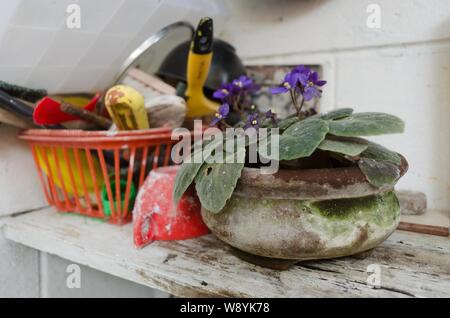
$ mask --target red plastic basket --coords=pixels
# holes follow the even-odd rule
[[[132,198],[142,184],[149,171],[157,167],[170,165],[171,149],[177,141],[171,139],[172,130],[167,128],[115,132],[103,131],[57,130],[47,130],[33,129],[22,132],[18,137],[27,141],[31,148],[37,170],[45,196],[49,204],[55,206],[59,212],[71,212],[97,218],[101,218],[116,224],[123,224],[131,221]]]

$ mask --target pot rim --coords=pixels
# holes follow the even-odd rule
[[[254,168],[244,167],[240,178],[245,184],[248,180],[253,183],[255,174],[258,174],[261,178],[267,177],[273,180],[273,177],[285,180],[299,181],[303,181],[322,184],[329,184],[338,178],[344,182],[350,180],[360,182],[368,182],[359,167],[352,167],[326,168],[312,169],[299,169],[295,170],[285,169],[281,169],[273,174],[263,174],[259,168]],[[398,153],[401,159],[400,170],[400,179],[407,171],[409,166],[405,157]]]
[[[316,200],[321,200],[347,198],[351,198],[378,194],[387,191],[392,190],[394,186],[376,187],[369,183],[359,167],[347,167],[315,169],[280,170],[273,174],[263,174],[259,168],[244,168],[234,193],[241,196],[260,197],[279,199]],[[408,163],[404,157],[399,154],[401,159],[399,179],[408,171]]]

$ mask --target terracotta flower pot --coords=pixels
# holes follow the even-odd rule
[[[214,214],[202,208],[203,220],[214,234],[220,239],[239,250],[251,254],[264,257],[297,261],[304,260],[332,258],[354,254],[373,248],[385,240],[397,228],[401,209],[392,187],[378,188],[369,183],[358,167],[343,168],[298,170],[282,170],[272,175],[260,175],[260,169],[244,168],[235,190],[225,207],[220,213]],[[408,167],[406,160],[402,156],[401,177],[405,173]]]

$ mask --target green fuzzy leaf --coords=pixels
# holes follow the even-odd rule
[[[393,133],[401,133],[404,129],[404,122],[399,118],[390,114],[380,113],[368,113],[357,113],[343,119],[335,120],[329,122],[330,134],[338,136],[354,137],[386,134]]]
[[[288,128],[295,123],[299,121],[299,118],[296,116],[292,117],[289,117],[280,121],[278,124],[278,128],[281,130],[284,130]]]
[[[271,160],[279,161],[280,160],[278,151],[279,151],[278,145],[279,145],[280,136],[278,133],[274,133],[268,132],[266,136],[264,137],[260,137],[258,141],[257,150],[259,157],[262,161]],[[273,150],[272,148],[272,142],[275,142],[275,146]],[[251,158],[251,156],[248,157]]]
[[[329,112],[321,116],[321,119],[326,120],[335,120],[344,118],[349,116],[353,113],[353,109],[349,108],[340,108],[342,109],[337,109]]]
[[[214,149],[219,146],[222,140],[218,138],[214,138],[210,141],[204,141],[201,148],[197,149],[194,144],[193,149],[194,151],[190,154],[189,160],[185,160],[178,171],[175,180],[173,192],[173,200],[176,204],[180,200],[182,196],[192,183],[205,160],[211,156]],[[196,162],[197,159],[201,159],[201,162]],[[206,146],[210,146],[207,149]]]
[[[280,136],[279,149],[279,156],[280,160],[288,160],[297,159],[311,155],[323,140],[328,132],[328,125],[326,121],[319,119],[308,119],[296,123],[292,125]]]
[[[173,194],[173,200],[176,204],[179,201],[184,193],[192,183],[203,164],[203,163],[183,163],[177,173],[174,185]]]
[[[322,141],[318,148],[322,150],[334,152],[343,154],[351,156],[356,156],[360,154],[368,148],[368,141],[361,138],[342,137],[338,137],[334,138],[326,137],[326,139]]]
[[[366,177],[369,182],[373,185],[377,187],[393,186],[397,181],[400,177],[400,171],[397,165],[389,162],[376,161],[376,160],[368,158],[361,158],[358,162],[359,167]]]
[[[226,147],[225,147],[223,155],[224,162],[229,163],[245,163],[246,146],[248,146],[245,141],[246,140],[239,140],[235,138],[233,140],[232,146],[233,146],[231,150]]]
[[[389,186],[393,186],[400,177],[400,171],[401,157],[396,153],[378,144],[371,142],[369,142],[368,148],[360,154],[361,158],[358,162],[358,165],[370,183],[378,187]]]
[[[394,164],[398,166],[401,164],[401,158],[397,153],[386,148],[378,144],[371,142],[369,142],[367,149],[363,152],[361,154],[362,157],[373,159],[377,161],[385,162],[389,162]]]
[[[274,126],[274,125],[271,119],[270,118],[268,119],[264,119],[260,125],[260,128],[273,128]]]
[[[215,163],[209,164],[205,163],[201,168],[195,179],[197,194],[203,207],[213,213],[219,213],[224,207],[227,201],[231,196],[241,175],[242,170],[244,167],[244,163]],[[245,158],[245,151],[240,151],[236,154],[242,162]]]

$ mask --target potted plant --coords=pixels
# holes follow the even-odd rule
[[[355,254],[372,248],[384,241],[397,227],[400,214],[400,207],[394,191],[394,185],[407,169],[407,162],[401,155],[361,137],[403,132],[404,124],[400,118],[384,113],[355,113],[349,108],[335,110],[323,115],[303,110],[305,102],[320,97],[325,81],[320,80],[317,73],[304,66],[298,66],[286,75],[282,84],[269,90],[272,94],[289,93],[295,110],[293,115],[280,121],[272,111],[261,113],[251,102],[251,95],[260,88],[249,78],[242,77],[224,86],[214,94],[223,102],[212,124],[217,125],[223,130],[219,137],[194,144],[194,151],[185,158],[175,180],[174,199],[178,200],[187,189],[194,184],[202,206],[202,217],[209,229],[220,239],[241,252],[240,256],[263,265],[274,266],[269,260],[285,260],[289,264],[304,260],[331,258]],[[228,134],[230,126],[241,128],[241,134]],[[278,169],[270,171],[268,162],[277,163]],[[259,155],[256,161],[251,159],[252,147]],[[219,153],[225,158],[222,162],[213,160]],[[230,125],[231,109],[236,113],[233,117],[234,125]],[[261,135],[262,128],[270,128],[269,132]],[[201,152],[200,160],[193,159]],[[244,135],[244,143],[238,140]],[[247,138],[256,135],[256,139]],[[232,148],[223,146],[231,144]]]

